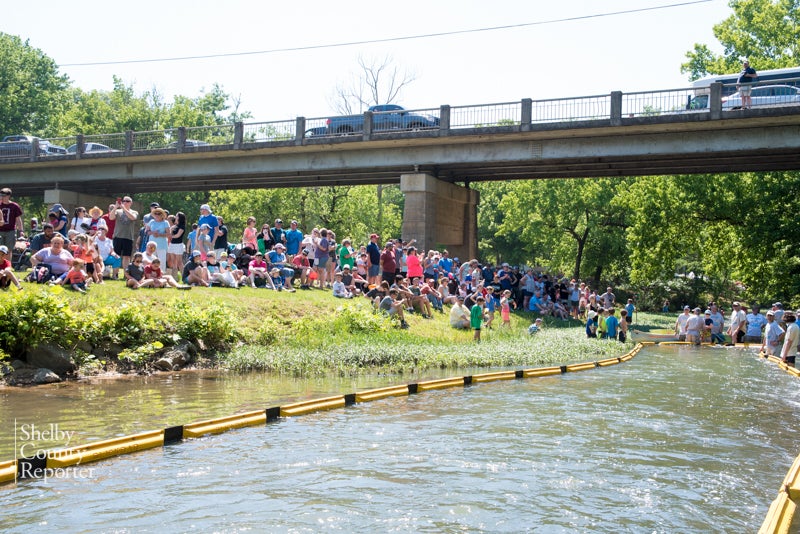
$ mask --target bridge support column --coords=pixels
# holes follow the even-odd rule
[[[417,239],[417,249],[424,251],[434,248],[447,248],[451,257],[458,257],[462,262],[477,257],[477,210],[479,195],[477,191],[441,181],[427,173],[401,174],[400,186],[405,198],[405,203],[402,228],[402,236],[404,240]]]
[[[84,207],[88,210],[94,206],[98,206],[105,214],[108,210],[109,205],[114,203],[116,199],[105,196],[101,196],[75,192],[61,189],[50,189],[44,191],[44,202],[48,208],[56,203],[60,203],[69,213],[70,220],[71,219],[75,208],[80,206]]]

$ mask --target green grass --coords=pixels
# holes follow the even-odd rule
[[[92,286],[87,296],[68,290],[28,284],[22,293],[9,292],[0,296],[0,318],[4,307],[31,309],[25,317],[8,320],[29,321],[43,312],[40,308],[65,303],[67,319],[47,328],[59,335],[32,334],[30,342],[57,340],[68,348],[89,343],[93,348],[113,342],[138,355],[136,361],[125,361],[124,369],[146,368],[158,355],[151,349],[161,343],[168,346],[180,338],[192,340],[209,349],[206,363],[238,371],[263,370],[302,376],[327,373],[354,374],[364,371],[406,372],[437,368],[487,368],[553,365],[589,361],[625,354],[633,345],[585,338],[583,323],[545,318],[542,331],[531,337],[526,331],[535,316],[528,312],[512,313],[511,327],[503,327],[498,312],[492,329],[483,331],[480,343],[473,342],[473,332],[451,329],[447,309],[430,319],[409,313],[410,329],[402,330],[384,316],[373,311],[366,299],[336,300],[329,291],[276,292],[262,289],[194,288],[189,292],[166,289],[127,290],[119,281]],[[635,327],[644,329],[669,327],[675,320],[670,315],[638,313]],[[88,360],[96,367],[96,357]],[[12,350],[4,346],[7,357]]]

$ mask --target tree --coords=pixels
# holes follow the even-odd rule
[[[714,35],[724,47],[724,52],[720,55],[715,54],[704,44],[695,44],[693,50],[685,53],[689,61],[681,65],[681,73],[689,73],[691,81],[709,74],[722,74],[740,71],[742,58],[748,58],[751,64],[758,70],[762,70],[795,66],[800,64],[800,3],[796,0],[732,0],[728,3],[735,13],[713,27]]]
[[[369,106],[393,103],[397,101],[402,90],[416,79],[415,75],[409,71],[402,70],[392,63],[392,57],[386,56],[381,60],[373,58],[368,60],[359,55],[358,61],[359,71],[352,74],[347,81],[338,83],[331,101],[331,105],[338,114],[345,115],[363,113]]]
[[[24,133],[43,134],[51,134],[53,126],[68,101],[69,80],[67,76],[59,73],[56,63],[40,50],[32,47],[27,40],[23,42],[19,37],[0,32],[0,131],[3,135]]]

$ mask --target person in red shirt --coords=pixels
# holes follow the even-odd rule
[[[380,257],[380,261],[382,280],[390,284],[395,282],[397,262],[394,249],[394,245],[392,241],[388,241],[385,245],[384,250]]]
[[[6,289],[13,283],[18,290],[22,290],[22,287],[15,275],[9,258],[9,251],[8,247],[4,245],[0,245],[0,289]]]
[[[255,278],[267,279],[269,275],[268,272],[268,266],[261,252],[257,252],[249,265],[249,274],[250,284],[252,287],[256,287]]]
[[[169,286],[174,288],[178,287],[177,281],[170,275],[164,274],[161,269],[161,263],[160,259],[156,257],[152,262],[144,267],[144,275],[145,279],[153,280],[153,286],[151,287],[161,288]]]

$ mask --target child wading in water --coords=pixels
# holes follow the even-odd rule
[[[470,325],[474,332],[474,340],[480,342],[481,326],[484,319],[484,308],[485,300],[483,296],[478,296],[476,299],[476,304],[472,306],[470,313]]]
[[[511,290],[505,290],[502,295],[500,302],[500,306],[502,322],[502,326],[510,328],[510,303],[509,299],[511,295]]]

